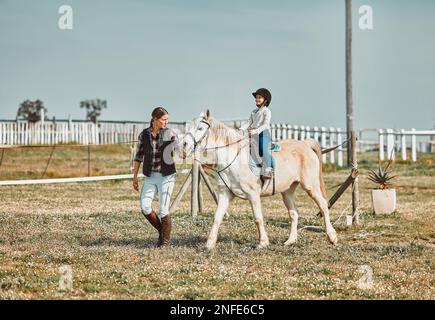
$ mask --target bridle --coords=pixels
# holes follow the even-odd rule
[[[239,147],[237,153],[231,162],[226,166],[222,169],[218,170],[202,162],[194,156],[194,161],[198,162],[203,166],[215,172],[219,177],[230,192],[235,196],[244,199],[246,199],[236,194],[235,193],[224,179],[220,173],[229,168],[236,160],[240,154],[242,148]],[[188,134],[192,139],[194,144],[192,153],[195,155],[198,145],[200,145],[203,140],[207,138],[207,142],[208,142],[210,127],[211,127],[210,123],[205,120],[201,120],[201,123],[205,123],[207,126],[206,132],[204,134],[199,140],[196,140],[194,135],[190,132],[186,133],[186,137]],[[225,145],[208,148],[204,148],[203,151],[214,150],[225,148],[232,145],[237,144],[246,139],[248,137],[244,137],[236,141]]]
[[[191,136],[192,139],[194,144],[193,147],[193,154],[196,150],[198,145],[207,137],[208,140],[209,135],[209,131],[211,126],[210,123],[204,120],[201,120],[201,123],[205,123],[207,126],[207,128],[204,134],[198,141],[196,140],[194,135],[190,132],[188,132],[187,131],[186,136]],[[184,147],[186,144],[186,142],[184,142]]]
[[[210,127],[211,127],[210,123],[204,120],[201,120],[201,123],[205,123],[207,126],[206,132],[204,134],[199,140],[196,140],[194,135],[190,132],[187,132],[186,135],[191,137],[194,143],[194,146],[192,152],[196,151],[198,145],[199,145],[206,137],[208,141]],[[249,137],[244,137],[240,139],[231,143],[230,143],[220,146],[211,147],[207,148],[203,148],[202,152],[203,151],[214,150],[224,148],[238,143],[248,138]],[[186,143],[187,142],[183,143],[186,144]]]

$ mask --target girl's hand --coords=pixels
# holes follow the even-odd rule
[[[250,136],[258,134],[258,129],[252,129],[248,131]]]
[[[137,191],[139,191],[139,186],[138,179],[137,177],[133,177],[133,188]]]

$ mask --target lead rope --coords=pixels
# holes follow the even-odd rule
[[[223,169],[217,170],[202,162],[194,156],[194,160],[198,162],[203,166],[213,171],[217,174],[224,184],[229,191],[236,197],[246,200],[248,198],[237,195],[230,187],[221,174],[224,170],[228,169],[235,161],[239,155],[241,151],[241,147],[239,145],[238,151],[236,155],[230,163],[225,167]],[[232,144],[229,144],[225,146],[220,146],[213,148],[206,148],[209,149],[214,149],[226,147]],[[237,143],[241,141],[244,139],[240,139]],[[231,143],[234,144],[236,143]]]
[[[337,219],[332,223],[332,225],[336,225],[340,220],[341,218],[350,207],[352,204],[352,202],[351,201],[341,213]],[[305,226],[298,229],[298,231],[299,231],[310,228],[311,229],[318,229],[319,231],[323,231],[323,227],[319,226]],[[353,194],[353,192],[355,188],[355,183],[352,183],[352,187],[351,190]],[[352,214],[352,219],[354,218],[357,213],[357,209],[353,215]],[[356,168],[353,163],[352,166],[352,170],[356,169]]]

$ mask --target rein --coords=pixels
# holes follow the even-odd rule
[[[202,162],[194,157],[194,161],[196,161],[207,168],[213,171],[217,174],[224,184],[229,191],[235,196],[243,199],[247,199],[244,197],[242,197],[236,194],[230,187],[221,174],[224,171],[230,167],[236,160],[240,154],[242,148],[239,146],[237,153],[231,162],[226,166],[222,169],[218,170]],[[209,137],[210,123],[204,120],[200,121],[208,125],[207,132],[196,142],[194,135],[189,132],[187,133],[191,135],[194,143],[193,153],[195,154],[197,147],[204,139]],[[236,141],[225,145],[207,148],[205,148],[201,151],[216,150],[236,144],[238,144],[249,137],[244,137]]]
[[[194,161],[198,162],[203,166],[216,173],[230,192],[235,196],[243,199],[247,199],[246,198],[236,195],[234,191],[233,191],[220,173],[224,171],[230,167],[236,160],[240,154],[241,150],[240,146],[236,155],[230,163],[222,169],[218,170],[202,162],[194,157]],[[207,137],[208,141],[210,127],[211,127],[210,123],[204,120],[200,121],[207,125],[206,133],[197,141],[195,140],[195,136],[189,132],[185,135],[190,135],[194,143],[193,153],[195,153],[198,145]],[[249,137],[244,137],[234,142],[225,145],[205,148],[201,151],[216,150],[228,147],[235,144],[238,144],[244,140],[250,138]],[[349,138],[342,143],[336,146],[326,149],[321,150],[322,154],[328,153],[332,151],[337,149],[345,144],[351,140]],[[273,184],[273,189],[276,187]],[[275,191],[273,191],[274,195]]]

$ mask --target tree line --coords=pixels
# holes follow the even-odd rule
[[[23,120],[34,123],[43,120],[49,120],[55,121],[55,117],[53,115],[52,119],[49,119],[48,114],[48,109],[45,107],[44,102],[38,99],[34,101],[28,99],[20,103],[16,118],[18,120]],[[107,108],[107,101],[100,99],[88,99],[80,102],[80,108],[86,109],[86,120],[91,121],[97,123],[100,116],[101,116],[102,110]],[[45,117],[42,119],[42,114]]]

